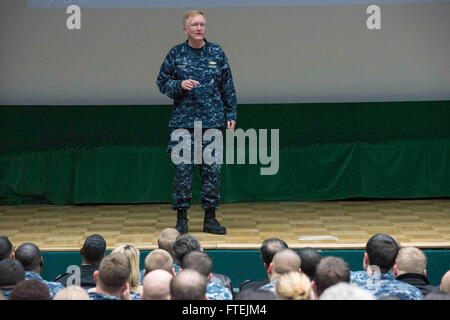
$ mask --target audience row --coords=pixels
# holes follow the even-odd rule
[[[106,256],[106,243],[102,235],[96,234],[87,237],[81,250],[81,264],[61,275],[54,281],[47,281],[40,276],[44,263],[39,247],[32,243],[23,243],[16,250],[7,237],[0,237],[0,299],[19,300],[223,300],[376,300],[394,299],[399,300],[450,300],[450,270],[445,273],[439,286],[431,286],[426,276],[427,258],[423,251],[414,247],[402,247],[394,237],[386,234],[376,234],[367,241],[361,271],[351,271],[347,263],[341,258],[332,256],[322,257],[318,251],[310,247],[293,250],[282,239],[272,238],[263,241],[260,250],[263,265],[267,273],[267,281],[246,280],[235,291],[228,275],[213,273],[213,262],[210,256],[204,252],[201,243],[191,234],[180,235],[176,229],[166,228],[158,236],[158,249],[153,250],[146,256],[143,270],[139,269],[139,250],[131,244],[121,244]]]

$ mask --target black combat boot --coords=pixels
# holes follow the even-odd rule
[[[210,233],[215,234],[222,235],[226,234],[226,228],[220,225],[219,223],[215,218],[215,209],[213,208],[207,208],[205,212],[203,231],[206,233]]]
[[[188,225],[187,210],[185,209],[178,209],[177,212],[177,220],[175,228],[181,234],[179,235],[183,234],[188,233]]]

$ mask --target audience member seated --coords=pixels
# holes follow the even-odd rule
[[[175,269],[175,273],[177,273],[177,268],[179,271],[183,259],[185,255],[191,252],[196,251],[204,251],[198,239],[191,234],[183,234],[177,238],[173,246],[173,257],[175,262],[177,266]],[[234,291],[233,290],[231,279],[227,276],[222,274],[212,273],[211,281],[230,289],[230,291]]]
[[[159,235],[157,240],[158,244],[158,248],[161,249],[165,250],[171,254],[172,257],[173,255],[173,245],[178,237],[180,236],[180,233],[174,228],[164,228]]]
[[[170,292],[171,300],[206,300],[207,277],[194,270],[188,269],[183,270],[172,279],[170,285]]]
[[[14,259],[14,248],[12,244],[7,236],[1,236],[0,239],[0,261],[4,260],[9,258]]]
[[[387,295],[397,296],[403,300],[419,300],[424,298],[420,290],[413,286],[395,279],[393,271],[399,248],[399,244],[396,239],[386,234],[376,234],[370,238],[366,245],[363,262],[363,266],[365,271],[351,272],[351,282],[356,284],[361,287],[370,291],[376,298]]]
[[[377,300],[372,293],[354,284],[347,283],[341,282],[330,287],[324,291],[320,297],[320,300]]]
[[[212,275],[212,270],[213,264],[212,260],[208,254],[202,251],[194,251],[185,255],[182,261],[182,270],[187,269],[191,269],[197,271],[208,279],[206,291],[206,296],[208,300],[233,300],[233,295],[231,290],[215,282],[211,281]]]
[[[180,233],[174,228],[164,228],[159,235],[157,240],[158,244],[158,249],[161,249],[167,251],[171,256],[173,259],[173,245],[175,241],[180,235]],[[175,262],[174,261],[173,266],[175,274],[179,272],[179,266],[175,264]],[[142,269],[141,272],[141,280],[140,278],[141,284],[142,284],[145,274],[145,269]]]
[[[106,249],[106,242],[102,236],[98,234],[94,234],[86,238],[83,246],[80,250],[81,257],[80,276],[80,286],[84,289],[96,288],[96,283],[93,277],[94,271],[98,270],[99,265],[102,259],[104,258]],[[57,277],[56,282],[60,282],[63,286],[67,286],[74,283],[66,283],[70,280],[74,278],[72,277],[73,273],[65,273]]]
[[[191,234],[187,233],[182,235],[178,237],[174,243],[173,248],[173,256],[175,264],[178,266],[178,271],[181,267],[182,261],[185,255],[191,252],[196,251],[203,251],[202,247],[198,239]],[[177,273],[177,270],[174,271]]]
[[[430,285],[426,275],[427,258],[424,252],[418,248],[412,247],[404,247],[399,250],[394,268],[394,274],[397,280],[407,283],[414,286],[420,290],[424,296],[437,289],[435,287]]]
[[[288,248],[288,245],[283,240],[276,238],[270,238],[263,241],[260,249],[260,253],[263,263],[265,270],[267,271],[276,253]],[[254,281],[256,280],[247,280],[241,284],[239,288],[240,292],[244,290],[252,289],[256,289],[268,283],[271,280]]]
[[[50,296],[52,299],[56,293],[65,287],[60,282],[50,282],[43,279],[40,274],[43,268],[43,259],[41,255],[40,249],[34,244],[30,243],[24,243],[17,248],[15,252],[15,259],[21,262],[25,270],[25,278],[29,280],[32,279],[36,279],[40,281],[48,287]]]
[[[91,300],[130,300],[129,281],[131,270],[130,261],[122,254],[116,253],[112,253],[105,257],[101,262],[98,270],[94,272],[94,278],[96,281],[96,285],[95,292],[89,292],[89,296]]]
[[[293,271],[299,272],[301,271],[300,267],[301,263],[300,256],[290,249],[285,249],[275,254],[275,255],[267,270],[268,275],[270,282],[264,285],[258,289],[263,290],[271,291],[275,293],[275,288],[279,277],[284,274]]]
[[[302,272],[306,274],[312,282],[314,278],[315,273],[317,265],[318,265],[322,258],[320,254],[316,249],[310,247],[306,247],[297,250],[297,254],[300,256],[301,260],[301,268]]]
[[[116,253],[123,254],[128,260],[130,264],[131,270],[129,281],[131,299],[136,300],[141,300],[142,287],[140,284],[140,271],[139,267],[140,263],[140,254],[139,250],[134,247],[133,245],[129,244],[121,244],[112,251],[112,253]]]
[[[350,270],[348,264],[342,259],[338,257],[333,257],[329,256],[322,259],[318,265],[316,269],[315,276],[312,285],[316,298],[319,298],[324,291],[328,288],[338,283],[342,282],[349,283],[350,281]]]
[[[160,249],[155,249],[148,254],[145,259],[145,263],[144,276],[145,276],[152,271],[159,269],[165,270],[175,276],[175,272],[173,266],[173,259],[171,255],[166,250]]]
[[[302,272],[295,271],[291,271],[282,275],[281,275],[276,284],[276,293],[279,299],[286,300],[311,300],[311,282],[308,276]]]
[[[51,300],[48,287],[44,283],[38,279],[34,279],[26,280],[26,279],[21,281],[14,287],[9,296],[9,300]]]
[[[53,300],[90,300],[89,296],[85,289],[79,286],[75,285],[70,285],[65,288],[61,290],[54,296]]]
[[[165,270],[161,269],[156,269],[148,272],[144,278],[142,300],[170,300],[170,283],[173,278],[173,274]]]
[[[16,284],[25,279],[25,271],[22,265],[18,260],[8,258],[0,261],[0,288],[2,293],[5,300],[7,300],[12,290]]]

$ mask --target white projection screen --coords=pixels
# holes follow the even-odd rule
[[[280,103],[449,100],[450,96],[450,1],[332,1],[328,0],[308,1],[223,1],[67,0],[0,0],[0,105],[133,105],[171,104],[171,100],[160,93],[155,82],[161,63],[172,46],[185,40],[182,25],[182,16],[186,10],[199,9],[205,13],[207,20],[207,40],[220,44],[229,58],[239,103]],[[66,25],[69,15],[66,10],[71,4],[80,6],[81,30],[69,30]],[[371,15],[366,11],[371,4],[380,8],[380,29],[368,29],[367,22]]]

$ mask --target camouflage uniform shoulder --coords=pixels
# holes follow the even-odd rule
[[[210,281],[207,283],[206,294],[207,298],[210,300],[232,300],[233,298],[232,292],[227,288],[214,282]]]

